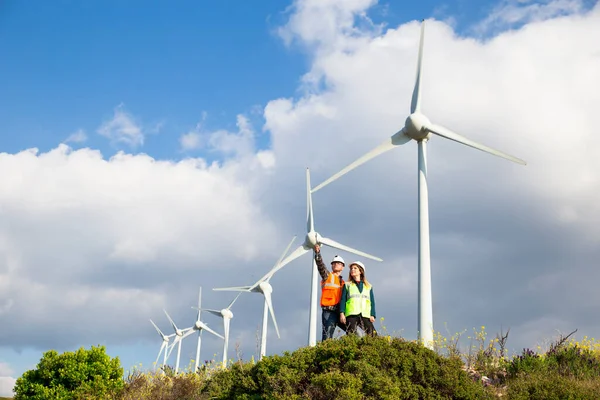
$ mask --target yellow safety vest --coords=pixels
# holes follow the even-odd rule
[[[346,283],[345,285],[347,292],[347,298],[345,308],[345,316],[356,315],[362,314],[362,316],[367,318],[371,317],[371,301],[370,299],[371,287],[364,284],[362,293],[358,291],[358,286],[353,283]]]

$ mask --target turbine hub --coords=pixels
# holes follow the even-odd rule
[[[313,231],[308,233],[305,240],[305,245],[309,247],[314,249],[314,246],[319,243],[320,239],[320,235],[316,232]]]
[[[261,282],[259,285],[260,288],[263,293],[272,293],[273,291],[272,286],[267,282]]]
[[[233,314],[230,310],[226,309],[223,309],[221,312],[222,316],[225,318],[229,318],[229,319],[233,318]]]
[[[428,118],[419,112],[415,112],[408,117],[405,122],[405,131],[408,136],[417,141],[430,138],[430,132],[426,128],[431,124]]]

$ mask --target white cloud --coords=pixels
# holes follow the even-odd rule
[[[492,32],[496,32],[527,23],[542,21],[560,16],[569,15],[582,12],[585,7],[583,0],[544,0],[540,1],[524,0],[501,0],[494,8],[485,19],[476,24],[473,28],[474,32],[481,34],[488,34]]]
[[[114,111],[113,118],[105,122],[98,128],[97,132],[101,135],[109,139],[114,143],[124,143],[132,147],[143,145],[144,141],[144,134],[140,125],[136,123],[132,115],[125,111],[124,107],[121,103]]]
[[[205,131],[202,127],[202,123],[198,123],[194,130],[180,136],[179,140],[182,150],[195,150],[205,147],[207,150],[218,153],[226,157],[243,157],[254,154],[255,146],[255,136],[254,129],[246,116],[239,114],[236,118],[237,131],[233,132],[223,129],[212,131]],[[265,160],[263,156],[262,160]]]
[[[68,137],[64,142],[65,143],[82,143],[86,141],[87,140],[87,136],[84,130],[83,129],[79,129]]]
[[[173,295],[195,275],[193,288],[203,283],[202,275],[212,276],[225,268],[231,273],[240,273],[244,262],[262,260],[262,253],[283,241],[275,233],[274,225],[263,213],[243,175],[248,168],[236,170],[235,166],[207,165],[202,159],[188,159],[178,162],[160,161],[145,155],[131,155],[120,152],[106,161],[98,151],[85,148],[74,151],[64,144],[46,153],[31,151],[0,155],[0,166],[16,172],[0,179],[0,207],[3,215],[0,227],[0,293],[12,299],[12,307],[0,315],[0,325],[18,328],[0,331],[0,343],[14,348],[51,346],[58,347],[93,342],[109,337],[134,341],[136,332],[146,331],[148,317],[160,318],[162,307],[186,301]],[[27,328],[32,320],[44,328],[43,336]],[[249,165],[255,164],[254,173],[260,173],[260,162],[248,160]]]
[[[185,151],[194,150],[200,149],[202,147],[202,143],[200,131],[200,124],[198,124],[195,129],[191,131],[180,136],[179,141],[181,149]]]
[[[0,362],[0,397],[12,397],[14,394],[13,389],[16,382],[16,379],[12,377],[13,371],[7,363]]]

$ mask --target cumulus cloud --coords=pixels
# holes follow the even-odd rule
[[[181,285],[187,285],[190,276],[198,276],[192,287],[202,284],[201,275],[212,275],[224,267],[239,274],[242,262],[262,260],[262,252],[279,242],[272,223],[263,214],[240,172],[227,166],[207,165],[202,159],[186,159],[179,162],[160,161],[145,155],[131,155],[120,152],[106,160],[98,151],[85,148],[74,151],[64,144],[48,152],[40,153],[35,149],[13,154],[0,154],[0,166],[17,172],[0,179],[0,207],[3,221],[0,225],[0,293],[10,299],[12,307],[7,307],[0,316],[2,326],[26,327],[32,321],[44,326],[43,334],[27,329],[18,332],[6,330],[0,331],[0,342],[5,346],[24,348],[33,344],[38,348],[94,342],[103,337],[113,340],[134,340],[133,334],[141,329],[142,321],[167,304],[181,300],[166,293],[176,293]],[[111,321],[122,320],[119,328]]]
[[[140,125],[135,121],[132,115],[125,110],[123,105],[121,103],[114,111],[113,117],[109,120],[105,121],[97,130],[97,133],[109,139],[113,143],[123,143],[132,147],[143,145],[145,136]]]
[[[7,363],[0,362],[0,396],[5,397],[12,397],[14,394],[13,389],[16,382],[16,379],[11,376],[14,373]]]
[[[189,307],[195,304],[198,286],[203,285],[203,304],[222,308],[234,297],[210,291],[214,287],[251,284],[269,269],[294,233],[304,233],[306,212],[305,167],[310,167],[314,186],[400,129],[408,113],[415,71],[420,24],[415,21],[382,31],[366,22],[372,1],[326,2],[296,2],[281,35],[310,52],[311,66],[302,80],[305,90],[300,97],[273,99],[264,107],[265,129],[270,136],[270,148],[256,149],[255,130],[241,114],[237,119],[237,129],[202,132],[203,143],[225,159],[211,165],[199,157],[173,162],[120,152],[109,158],[92,149],[73,150],[64,145],[45,153],[32,149],[14,154],[0,154],[0,169],[14,172],[0,178],[0,301],[13,300],[12,307],[0,315],[0,326],[15,326],[18,332],[0,331],[0,343],[13,348],[82,345],[102,341],[123,345],[142,340],[161,345],[147,318],[160,319],[165,306],[178,324],[195,317]],[[484,325],[491,331],[511,327],[510,350],[530,346],[558,330],[597,336],[598,272],[600,229],[595,222],[600,218],[598,138],[593,129],[600,124],[598,87],[600,83],[600,5],[589,11],[524,22],[524,27],[498,34],[483,41],[458,35],[446,22],[427,21],[423,79],[422,110],[434,121],[476,140],[528,160],[526,168],[437,137],[428,142],[434,317],[435,329],[456,332]],[[377,296],[378,316],[384,316],[387,329],[413,339],[416,335],[417,152],[415,143],[408,143],[352,172],[314,195],[316,229],[340,242],[382,257],[383,263],[367,262]],[[269,334],[268,353],[294,349],[305,344],[311,265],[308,255],[284,268],[272,278],[274,304],[282,339]],[[238,341],[246,357],[256,353],[255,336],[262,312],[261,297],[245,293],[234,307],[231,344]],[[32,320],[45,327],[43,335],[25,328]],[[202,349],[221,347],[208,337]],[[555,293],[578,293],[563,298]],[[335,252],[324,248],[326,259]],[[155,352],[145,358],[154,362]]]
[[[86,141],[87,140],[87,136],[84,130],[80,129],[75,132],[67,137],[67,139],[65,139],[64,143],[82,143]]]
[[[544,0],[540,1],[526,0],[502,0],[496,5],[486,17],[471,29],[478,34],[488,34],[522,25],[531,22],[536,22],[554,18],[559,16],[570,15],[582,12],[586,8],[583,0]]]
[[[202,128],[202,123],[198,123],[193,130],[180,136],[179,140],[182,150],[196,150],[204,147],[209,151],[219,154],[224,157],[243,157],[254,154],[255,148],[255,133],[252,125],[246,116],[239,114],[236,118],[237,131],[233,132],[224,129],[220,129],[215,131],[207,131]]]

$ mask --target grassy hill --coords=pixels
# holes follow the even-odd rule
[[[591,400],[600,399],[600,344],[593,339],[577,342],[561,336],[544,351],[526,349],[520,354],[510,357],[505,354],[506,335],[500,335],[486,342],[484,327],[474,335],[475,342],[465,352],[458,351],[458,335],[449,340],[436,334],[434,351],[426,348],[419,343],[389,336],[367,337],[347,336],[319,343],[314,347],[305,347],[292,352],[266,357],[261,362],[234,362],[226,369],[213,362],[203,365],[196,373],[189,371],[175,375],[170,369],[157,373],[135,369],[129,372],[124,382],[116,386],[108,396],[98,397],[95,393],[83,394],[79,399],[151,400],[268,399],[360,400],[367,399],[456,399],[460,400],[511,399],[551,400],[572,399]]]

